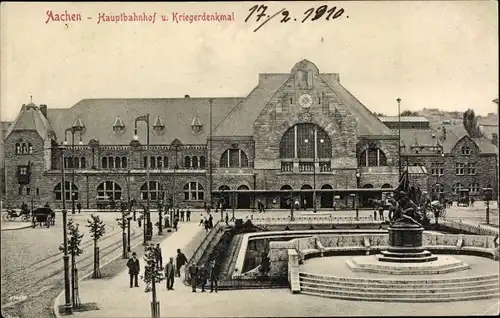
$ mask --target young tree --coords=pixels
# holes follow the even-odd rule
[[[470,137],[474,138],[481,137],[482,134],[481,134],[477,120],[474,110],[470,109],[468,109],[463,115],[463,124]]]
[[[93,278],[99,278],[101,277],[99,265],[99,253],[98,240],[104,236],[105,232],[105,226],[103,222],[98,215],[91,214],[91,219],[87,221],[87,227],[89,228],[90,234],[94,241],[94,263]]]
[[[81,242],[84,234],[80,234],[79,229],[79,224],[70,219],[67,224],[68,232],[68,251],[71,255],[72,289],[72,295],[73,307],[75,308],[79,306],[79,300],[76,294],[78,287],[78,271],[76,267],[76,256],[82,255],[83,251],[80,247]],[[63,244],[59,248],[62,252],[64,249]]]
[[[123,259],[127,259],[128,257],[127,252],[127,248],[126,243],[127,245],[126,236],[126,232],[127,225],[128,223],[127,218],[129,214],[127,210],[126,204],[122,202],[121,206],[120,207],[120,217],[116,218],[117,222],[119,226],[122,230],[122,245],[123,249],[122,254]]]
[[[405,110],[403,111],[402,111],[400,115],[403,116],[419,116],[419,113],[415,111]]]
[[[159,308],[159,302],[157,302],[156,291],[156,283],[159,283],[165,279],[163,275],[163,269],[158,267],[156,255],[156,248],[154,244],[147,244],[145,247],[145,251],[144,260],[145,264],[144,269],[144,275],[140,277],[146,283],[146,287],[145,292],[152,291],[152,317],[160,317]]]

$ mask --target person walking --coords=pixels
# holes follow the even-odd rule
[[[207,282],[208,273],[206,268],[204,264],[202,264],[198,271],[198,279],[201,289],[202,289],[201,292],[205,292],[205,286]]]
[[[206,219],[203,215],[203,213],[200,217],[200,221],[199,226],[205,225]]]
[[[162,253],[161,249],[160,244],[157,243],[156,246],[155,251],[156,261],[157,263],[157,267],[161,268],[163,267],[162,258]]]
[[[384,221],[384,207],[382,202],[380,202],[379,205],[378,209],[379,213],[379,220]]]
[[[188,208],[186,212],[186,221],[189,222],[190,222],[190,220],[191,212],[189,208]]]
[[[225,222],[227,227],[229,224],[228,223],[229,221],[229,217],[227,212],[225,216]]]
[[[130,282],[130,288],[135,287],[139,287],[138,282],[138,275],[140,271],[140,267],[139,260],[135,257],[137,256],[136,252],[132,252],[132,258],[128,259],[127,266],[129,270]]]
[[[170,257],[168,262],[165,267],[166,286],[167,290],[173,290],[174,282],[175,270],[173,262],[173,257]]]
[[[178,231],[178,225],[179,219],[176,217],[173,222],[174,222],[173,226],[174,226],[175,231]]]
[[[81,210],[82,206],[80,202],[77,203],[78,214],[81,214]]]
[[[204,226],[207,233],[209,230],[210,225],[209,224],[209,220],[208,220],[204,218]]]
[[[213,227],[213,218],[211,214],[210,213],[208,220],[208,225],[209,229],[212,229]]]
[[[198,270],[195,264],[193,263],[191,263],[189,267],[189,271],[191,287],[192,287],[192,292],[196,292],[196,288],[198,276]]]
[[[184,215],[185,217],[185,212],[186,211],[182,210],[180,212],[180,221],[183,222],[185,221]]]
[[[177,278],[178,277],[180,277],[180,273],[181,267],[188,263],[187,257],[186,257],[184,253],[182,253],[180,249],[177,249],[176,264],[176,268],[175,266]]]
[[[214,259],[211,263],[209,271],[210,288],[211,288],[210,292],[211,294],[214,290],[214,286],[216,294],[218,291],[218,269],[215,264],[215,260]]]

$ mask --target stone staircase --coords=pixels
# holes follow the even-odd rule
[[[228,253],[226,259],[224,260],[220,276],[221,279],[231,279],[231,276],[235,268],[236,263],[236,259],[238,255],[241,245],[243,237],[243,233],[239,235],[235,235],[232,240],[230,244]]]
[[[352,278],[336,277],[305,273],[299,273],[300,292],[304,294],[337,299],[370,301],[387,302],[445,302],[500,298],[500,278],[498,274],[480,276],[476,277],[464,277],[444,279],[401,280]]]

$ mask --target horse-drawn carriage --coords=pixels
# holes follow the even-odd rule
[[[9,208],[3,215],[4,222],[5,221],[16,221],[19,217],[21,221],[25,222],[29,222],[30,217],[30,213],[29,210],[23,209],[22,208],[19,212],[14,209]]]
[[[38,225],[40,225],[40,227],[45,226],[49,229],[50,225],[55,225],[55,211],[54,211],[50,208],[45,207],[43,208],[38,208],[33,211],[32,223],[32,227],[34,228]]]

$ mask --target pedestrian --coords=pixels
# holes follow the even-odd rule
[[[200,217],[200,222],[199,226],[205,225],[206,219],[203,215],[202,213]]]
[[[174,282],[175,270],[173,262],[173,257],[170,257],[168,262],[165,267],[166,286],[167,290],[173,290]]]
[[[209,225],[209,221],[206,219],[205,218],[204,225],[206,232],[208,232],[210,226]]]
[[[178,231],[178,225],[179,219],[177,218],[174,219],[174,224],[173,224],[175,231]]]
[[[379,219],[382,221],[384,221],[384,207],[381,202],[379,205]]]
[[[188,208],[186,212],[186,221],[189,222],[190,222],[190,220],[191,212],[189,208]]]
[[[226,213],[225,218],[225,222],[227,226],[229,225],[228,222],[229,222],[229,218],[228,213]]]
[[[192,287],[192,292],[196,292],[197,281],[198,277],[198,270],[195,264],[193,263],[191,263],[189,267],[189,271],[191,287]]]
[[[78,213],[81,214],[81,210],[82,206],[80,202],[78,202],[77,205]]]
[[[208,223],[209,229],[212,229],[213,227],[213,219],[212,215],[209,215]]]
[[[205,200],[203,208],[206,212],[207,210],[207,205]]]
[[[373,212],[373,217],[376,222],[377,219],[377,211],[375,207],[375,210]]]
[[[472,207],[474,207],[474,205],[475,199],[473,198],[471,198],[470,201]]]
[[[218,291],[218,269],[215,264],[215,260],[214,259],[211,263],[211,264],[209,272],[210,288],[211,288],[210,292],[212,293],[214,290],[214,286],[216,294]]]
[[[198,271],[198,281],[202,290],[201,291],[201,292],[205,292],[205,286],[207,282],[208,274],[207,270],[204,264],[202,264]]]
[[[305,198],[303,201],[303,210],[306,211],[307,201]]]
[[[185,221],[184,214],[185,216],[185,212],[186,211],[182,210],[180,212],[180,221],[183,222]]]
[[[161,268],[163,267],[162,258],[162,253],[161,249],[160,244],[157,243],[156,246],[155,253],[157,265],[160,269]]]
[[[180,249],[177,249],[176,264],[175,268],[177,277],[180,277],[180,273],[181,267],[185,265],[188,261],[187,258],[184,253],[182,253]]]
[[[128,259],[127,266],[129,270],[130,282],[130,288],[135,287],[139,287],[138,282],[138,275],[140,271],[140,267],[139,260],[135,257],[137,256],[136,252],[132,252],[132,258]]]

